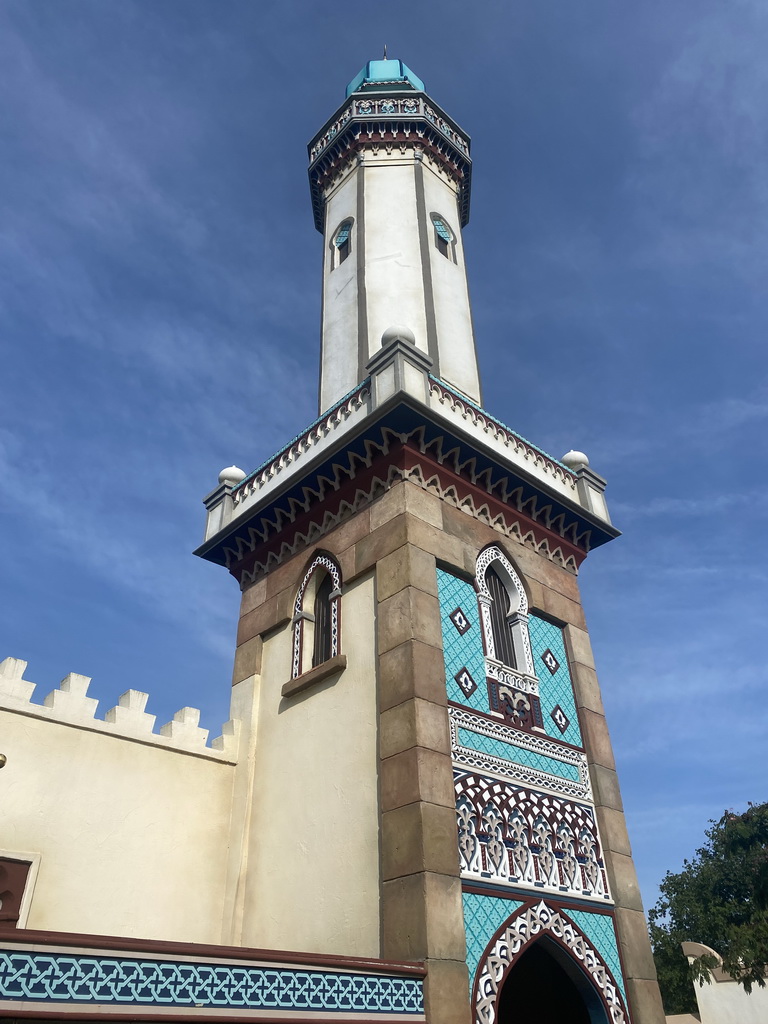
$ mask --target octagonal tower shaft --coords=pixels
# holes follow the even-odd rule
[[[470,183],[469,137],[416,85],[422,85],[399,60],[370,62],[351,84],[348,98],[310,144],[310,179],[316,226],[323,234],[322,346],[318,411],[327,410],[367,376],[367,364],[379,349],[383,332],[395,324],[413,332],[416,346],[432,359],[432,372],[479,405],[481,395],[461,228],[468,222]]]

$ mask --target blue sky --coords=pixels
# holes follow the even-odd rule
[[[240,0],[1,0],[0,324],[3,350],[0,474],[3,605],[0,654],[24,658],[40,699],[70,670],[90,675],[102,715],[130,687],[147,690],[159,725],[183,705],[199,706],[214,736],[226,716],[239,593],[227,572],[190,556],[203,535],[202,499],[224,464],[253,468],[315,417],[321,241],[313,226],[306,177],[306,142],[342,101],[345,84],[385,43],[423,78],[430,93],[473,137],[473,209],[465,240],[486,407],[554,456],[578,447],[609,481],[609,506],[623,537],[590,556],[580,575],[646,905],[666,868],[677,869],[700,842],[708,819],[765,798],[765,562],[759,537],[766,519],[766,281],[768,10],[759,0],[653,0],[631,5],[610,0],[359,4]]]

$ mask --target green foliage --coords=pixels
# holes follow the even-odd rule
[[[693,982],[708,983],[715,963],[711,957],[702,957],[689,967],[679,945],[684,941],[694,941],[710,946],[723,957],[722,967],[749,992],[754,984],[763,987],[768,957],[768,803],[750,806],[742,815],[727,812],[706,832],[707,842],[678,873],[668,872],[660,886],[661,896],[649,915],[651,938],[665,1011],[669,1014],[696,1012],[696,1003]]]

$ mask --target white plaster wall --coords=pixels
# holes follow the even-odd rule
[[[359,169],[355,166],[334,189],[327,198],[323,262],[323,306],[320,413],[329,408],[358,384],[358,295],[357,274],[359,238],[357,220],[357,198],[359,183]],[[351,253],[345,261],[332,270],[331,241],[341,223],[348,218],[355,218],[351,238]]]
[[[280,689],[290,676],[290,629],[289,625],[265,639],[263,654],[248,883],[244,913],[243,944],[261,947],[375,957],[379,955],[379,882],[376,683],[373,579],[370,575],[345,588],[342,600],[342,651],[348,658],[347,670],[288,701],[281,698]]]
[[[425,196],[429,235],[429,255],[431,267],[441,377],[475,401],[480,402],[479,376],[475,351],[462,239],[455,187],[436,173],[425,159],[423,164]],[[456,236],[456,263],[441,254],[434,243],[434,230],[430,217],[433,212],[443,216]]]
[[[428,343],[416,197],[413,153],[404,157],[380,151],[378,156],[366,155],[364,196],[365,200],[365,259],[369,349],[369,358],[380,348],[382,333],[392,325],[405,325],[413,331],[417,346],[427,353]]]
[[[40,854],[40,866],[26,925],[31,928],[214,943],[220,942],[233,772],[233,766],[117,736],[4,710],[0,714],[2,749],[9,759],[2,773],[2,844],[5,849]]]
[[[755,986],[750,994],[746,993],[742,987],[732,980],[716,981],[709,984],[696,985],[696,997],[702,1024],[765,1024],[768,1019],[768,988],[761,989]]]

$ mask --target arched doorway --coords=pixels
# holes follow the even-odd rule
[[[588,1024],[610,1024],[603,1004],[587,977],[560,946],[544,937],[529,946],[518,958],[505,977],[498,998],[496,1024]]]

